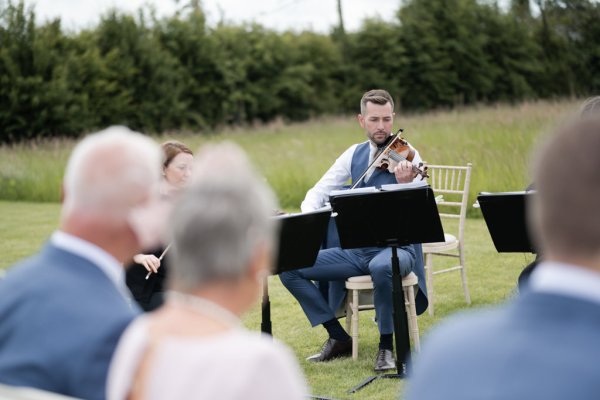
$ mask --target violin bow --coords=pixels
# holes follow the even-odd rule
[[[351,187],[350,189],[355,189],[356,187],[365,177],[370,168],[375,164],[381,154],[382,154],[387,150],[393,145],[395,141],[403,131],[403,128],[400,128],[395,134],[391,135],[392,138],[390,139],[388,144],[376,153],[372,162],[368,166],[363,173]]]
[[[162,253],[158,259],[159,261],[163,261],[162,260],[170,248],[172,244],[171,242],[165,249]],[[146,276],[145,278],[147,281],[152,273],[152,271],[149,271]]]

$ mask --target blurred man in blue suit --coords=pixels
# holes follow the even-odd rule
[[[415,364],[414,374],[407,390],[407,399],[509,400],[514,399],[597,399],[600,392],[600,372],[597,367],[600,351],[598,340],[600,329],[600,213],[597,208],[600,197],[600,120],[586,117],[560,127],[555,135],[542,149],[534,165],[534,178],[537,194],[528,207],[528,218],[537,245],[544,255],[544,259],[532,274],[529,283],[518,298],[499,308],[453,318],[434,331]]]
[[[161,155],[159,147],[149,139],[124,127],[114,127],[85,138],[74,150],[69,161],[63,183],[64,197],[60,226],[40,252],[11,269],[0,283],[0,382],[11,385],[32,387],[85,399],[104,399],[108,366],[119,336],[137,312],[129,299],[130,295],[125,285],[122,263],[155,241],[161,214],[156,188],[160,177]]]

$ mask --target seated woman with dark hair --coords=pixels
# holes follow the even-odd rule
[[[151,251],[146,254],[138,254],[133,257],[134,263],[127,267],[126,282],[135,300],[144,311],[152,311],[164,303],[164,284],[168,275],[167,258],[167,248],[162,247]],[[173,202],[183,188],[189,183],[191,177],[193,160],[193,153],[188,147],[178,141],[168,141],[162,144],[163,156],[163,178],[159,189],[162,197]]]

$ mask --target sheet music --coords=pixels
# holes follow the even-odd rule
[[[428,185],[427,181],[423,180],[419,181],[415,181],[407,183],[385,184],[381,186],[381,190],[384,191],[402,190],[418,188],[425,187],[429,186]]]
[[[374,193],[382,191],[388,191],[405,190],[425,187],[429,186],[426,180],[420,181],[415,181],[407,183],[385,184],[380,187],[382,188],[372,187],[365,187],[361,188],[349,189],[334,190],[330,192],[330,197],[334,196],[349,195],[367,193]]]
[[[334,196],[347,195],[357,194],[364,193],[373,193],[381,191],[378,188],[374,187],[364,187],[362,188],[348,189],[332,190],[330,194],[330,197]]]
[[[271,218],[278,219],[283,219],[294,216],[306,215],[323,213],[323,212],[327,211],[331,212],[332,210],[331,206],[328,202],[326,205],[316,210],[306,212],[290,213],[283,214],[274,216]]]
[[[504,195],[521,195],[526,194],[535,193],[535,190],[530,190],[528,191],[519,191],[499,192],[480,192],[479,195],[489,196]]]

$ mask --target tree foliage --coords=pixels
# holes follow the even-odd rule
[[[407,0],[400,2],[396,21],[388,22],[378,19],[367,19],[358,31],[347,33],[335,29],[330,35],[311,32],[275,32],[257,24],[220,24],[208,27],[200,2],[194,1],[174,15],[160,19],[140,12],[136,17],[110,10],[95,27],[65,34],[59,19],[36,25],[34,10],[19,2],[0,0],[0,143],[54,136],[74,136],[112,124],[124,124],[150,133],[178,129],[205,131],[227,124],[241,125],[278,119],[301,120],[325,114],[356,112],[358,101],[363,91],[380,86],[389,90],[403,109],[427,109],[498,101],[513,102],[525,99],[587,95],[600,92],[600,4],[591,0],[514,0],[504,9],[492,0]]]

